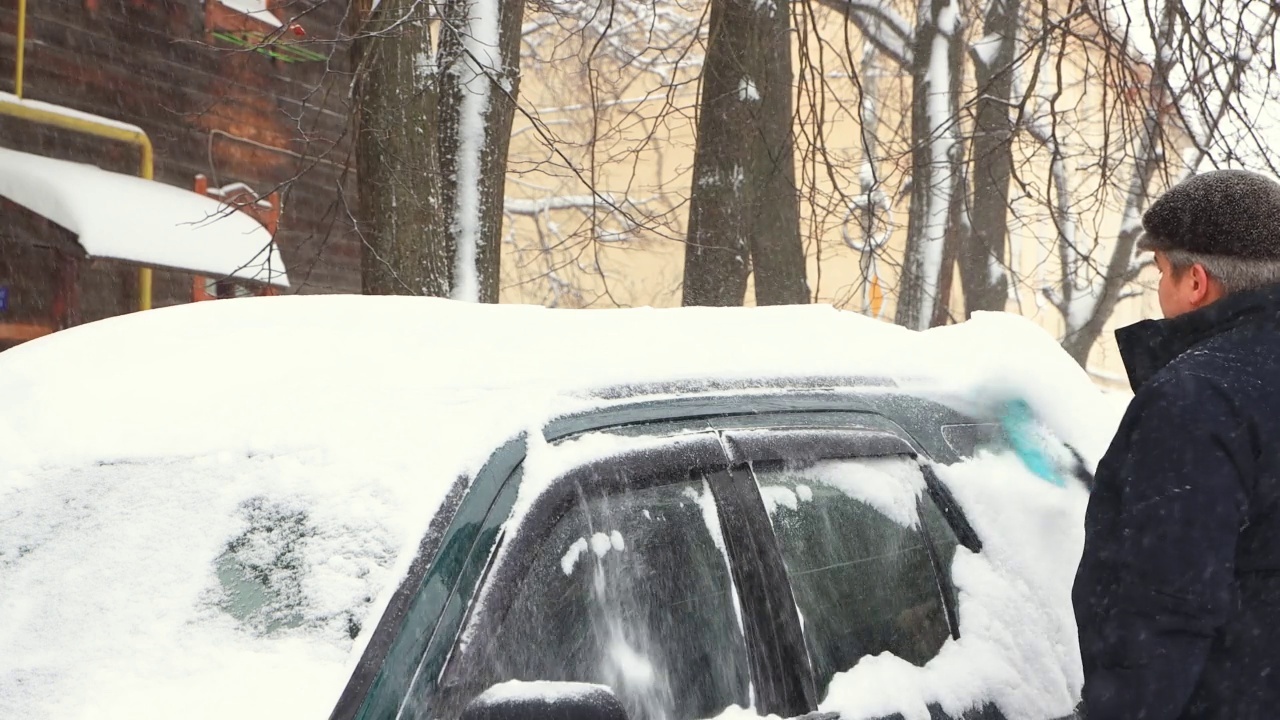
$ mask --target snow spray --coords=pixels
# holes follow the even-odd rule
[[[1058,487],[1066,487],[1066,476],[1074,477],[1092,491],[1093,475],[1087,468],[1082,457],[1073,448],[1051,436],[1041,423],[1037,421],[1029,403],[1020,398],[1006,402],[998,416],[998,420],[1013,451],[1031,472],[1042,479]]]
[[[1093,475],[1084,459],[1075,449],[1062,440],[1037,417],[1031,404],[1015,390],[1007,385],[979,383],[960,392],[953,386],[941,387],[927,382],[909,385],[912,393],[950,408],[979,422],[995,423],[999,426],[1010,449],[1033,475],[1057,487],[1066,487],[1067,477],[1074,477],[1090,491],[1093,487]]]

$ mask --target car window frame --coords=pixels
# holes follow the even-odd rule
[[[498,449],[473,480],[460,477],[431,525],[406,576],[394,594],[329,720],[380,720],[386,716],[374,712],[408,696],[408,685],[392,671],[398,655],[390,651],[399,639],[410,607],[428,607],[423,624],[432,628],[398,656],[416,654],[415,669],[428,660],[447,662],[473,606],[472,595],[486,580],[489,566],[500,545],[521,478],[526,444],[523,434]],[[791,431],[878,432],[896,437],[920,462],[931,497],[963,545],[978,553],[981,544],[951,495],[932,470],[918,440],[885,412],[892,410],[918,412],[907,397],[889,396],[867,400],[865,406],[845,404],[857,396],[835,398],[817,394],[795,408],[775,398],[754,399],[735,411],[726,405],[717,405],[713,413],[666,416],[655,412],[624,423],[618,411],[602,414],[592,426],[585,416],[550,424],[542,431],[547,442],[558,442],[590,433],[606,432],[635,436],[703,432],[716,433],[728,465],[721,487],[737,486],[740,500],[745,487],[733,476],[731,459],[723,443],[724,434],[755,430],[770,433]],[[808,683],[763,672],[760,684],[781,687],[775,707],[783,718],[815,712],[815,692],[810,671]],[[441,574],[437,566],[451,540],[456,546],[479,514],[482,518],[463,565]],[[773,641],[787,658],[799,647],[801,660],[793,665],[808,667],[808,655],[798,617]],[[767,604],[793,608],[790,584],[785,580],[771,586]],[[939,429],[921,424],[925,446],[943,454],[945,463],[951,448],[933,441]],[[769,528],[757,487],[746,502],[758,506],[759,513],[745,515],[758,530],[761,517]],[[753,533],[729,532],[725,509],[716,504],[727,537],[762,537]],[[781,556],[770,528],[766,547],[781,567]],[[802,697],[807,710],[794,711],[795,697]],[[420,598],[430,589],[431,598],[425,604]],[[739,564],[730,556],[731,572]],[[757,645],[748,641],[749,654]],[[745,613],[748,600],[740,598]]]
[[[728,564],[742,618],[750,680],[760,709],[783,716],[793,716],[804,712],[797,703],[796,688],[784,680],[787,676],[775,669],[779,659],[795,662],[806,656],[795,654],[792,633],[778,632],[775,621],[777,604],[777,575],[752,566],[750,561],[759,536],[731,518],[744,502],[726,470],[730,463],[717,432],[699,428],[687,429],[683,432],[656,436],[670,441],[578,465],[559,476],[540,496],[521,520],[549,530],[550,524],[569,510],[577,497],[576,486],[588,477],[598,482],[602,475],[620,466],[619,460],[640,462],[640,466],[630,465],[629,478],[642,480],[638,485],[615,478],[606,481],[634,488],[652,487],[644,479],[670,478],[673,470],[703,475],[712,493],[725,541]],[[476,587],[490,587],[483,598],[477,594],[454,630],[447,657],[433,682],[442,677],[474,615],[493,605],[501,610],[490,619],[492,627],[501,625],[514,600],[516,583],[511,580],[523,577],[535,554],[527,551],[537,548],[543,533],[514,533],[515,541],[505,528],[476,583]],[[521,547],[512,546],[510,553],[519,553],[520,563],[498,562],[502,546],[517,541]]]
[[[751,498],[745,513],[755,517],[754,524],[765,532],[777,564],[784,568],[783,583],[790,603],[783,606],[790,617],[784,624],[791,636],[789,642],[805,649],[804,662],[789,666],[804,676],[799,681],[813,700],[806,710],[792,716],[811,714],[818,711],[816,699],[819,693],[807,649],[806,638],[783,562],[781,548],[769,519],[767,509],[751,464],[758,462],[777,461],[813,462],[901,457],[911,462],[921,471],[927,491],[917,499],[916,514],[952,639],[958,640],[961,635],[957,592],[949,569],[942,567],[936,541],[923,519],[924,495],[928,495],[940,511],[962,546],[961,532],[956,529],[958,525],[978,540],[954,500],[909,436],[883,427],[869,428],[794,426],[774,428],[758,427],[720,430],[722,441],[732,462],[729,472]],[[949,505],[950,511],[944,510],[938,498]]]
[[[522,434],[499,446],[474,477],[457,478],[420,543],[406,576],[396,588],[330,715],[330,720],[369,720],[388,716],[385,709],[399,706],[413,678],[400,670],[420,663],[403,663],[403,658],[424,656],[458,590],[469,556],[496,537],[499,527],[492,519],[502,511],[498,505],[513,476],[518,477],[525,453],[526,437]],[[463,559],[458,563],[442,562],[452,555]],[[416,623],[420,628],[407,628]]]

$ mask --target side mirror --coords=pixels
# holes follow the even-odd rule
[[[535,682],[510,681],[492,686],[469,703],[460,715],[459,720],[628,720],[626,710],[610,688],[595,684],[539,681]]]

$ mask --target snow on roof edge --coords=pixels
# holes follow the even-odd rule
[[[97,124],[110,126],[116,129],[146,135],[142,128],[136,125],[63,106],[32,99],[22,98],[8,92],[0,91],[0,102],[28,107],[34,110],[56,114],[64,117],[91,122]]]
[[[0,195],[72,231],[87,255],[221,277],[225,276],[289,288],[287,270],[273,237],[259,221],[215,199],[168,184],[104,170],[92,164],[66,161],[0,147]]]

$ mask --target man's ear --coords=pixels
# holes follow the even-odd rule
[[[1193,308],[1199,308],[1210,304],[1221,298],[1224,294],[1220,284],[1216,280],[1209,276],[1203,265],[1194,262],[1187,271],[1190,276],[1189,300]]]

